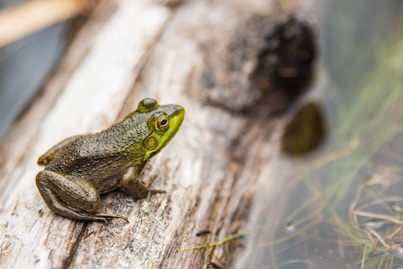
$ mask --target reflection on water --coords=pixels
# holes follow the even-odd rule
[[[314,154],[292,161],[285,156],[274,177],[284,185],[280,194],[271,194],[278,197],[278,204],[264,207],[250,229],[245,251],[246,257],[238,268],[308,268],[312,269],[333,268],[401,268],[403,264],[403,172],[402,163],[403,139],[403,107],[399,104],[403,103],[403,1],[358,1],[350,2],[344,0],[322,3],[318,22],[321,52],[318,76],[321,82],[321,104],[326,113],[327,139]],[[268,194],[267,190],[255,194],[258,200]]]

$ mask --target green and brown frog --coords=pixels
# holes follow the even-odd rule
[[[122,190],[137,199],[144,198],[151,194],[164,192],[149,187],[155,177],[142,184],[140,176],[150,158],[159,152],[174,136],[179,129],[184,119],[185,111],[180,105],[159,105],[157,101],[148,97],[139,103],[137,109],[128,115],[120,122],[105,130],[98,133],[71,137],[64,140],[53,147],[38,159],[38,165],[44,165],[45,169],[37,174],[36,183],[40,193],[50,209],[56,213],[65,217],[79,220],[100,221],[105,221],[110,218],[120,218],[128,220],[124,217],[112,214],[98,212],[100,205],[100,194],[107,193],[117,189]]]

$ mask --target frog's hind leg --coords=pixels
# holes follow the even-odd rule
[[[100,221],[106,222],[107,218],[121,218],[127,221],[127,219],[123,217],[111,214],[101,213],[96,213],[100,205],[100,198],[93,185],[85,180],[77,179],[69,179],[52,171],[45,170],[40,172],[39,172],[36,178],[36,183],[41,195],[48,206],[52,211],[58,214],[69,218],[81,220]]]
[[[51,148],[45,153],[39,157],[37,163],[40,165],[47,165],[54,157],[56,153],[57,152],[64,147],[76,139],[79,135],[75,136],[73,136],[65,139],[60,142]]]

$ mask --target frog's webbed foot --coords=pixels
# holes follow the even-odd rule
[[[158,193],[163,193],[167,192],[163,190],[153,189],[149,187],[157,177],[156,175],[155,175],[151,177],[144,183],[141,182],[137,173],[136,174],[137,171],[135,167],[130,167],[123,177],[120,188],[127,193],[135,198],[144,198],[150,195]]]
[[[108,220],[114,218],[118,218],[123,220],[127,223],[129,223],[129,220],[125,217],[119,215],[111,214],[102,212],[98,212],[94,214],[92,214],[88,217],[93,217],[93,221],[95,217],[97,220],[102,221],[106,223],[107,221]]]
[[[148,194],[146,195],[150,195],[160,193],[166,193],[166,191],[164,190],[155,189],[149,188],[149,187],[157,177],[157,175],[154,175],[152,176],[145,182],[143,184],[147,189]],[[140,182],[139,182],[140,184],[142,183]]]
[[[123,220],[127,223],[129,223],[129,220],[125,217],[118,215],[101,212],[91,213],[79,211],[74,211],[76,210],[70,209],[73,211],[69,213],[68,212],[69,216],[67,216],[66,211],[65,209],[62,215],[64,216],[80,220],[93,221],[101,221],[105,223],[107,223],[110,219],[114,218],[118,218]],[[55,212],[56,213],[60,214],[61,213]],[[70,215],[72,213],[75,215]]]

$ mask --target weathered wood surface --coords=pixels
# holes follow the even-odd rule
[[[275,178],[271,177],[279,145],[271,142],[274,123],[266,118],[264,124],[253,122],[247,117],[203,104],[200,97],[203,86],[201,80],[204,63],[200,45],[208,35],[223,23],[236,20],[238,15],[256,12],[278,14],[266,1],[190,1],[170,7],[146,0],[107,1],[98,8],[72,44],[54,74],[49,78],[43,90],[16,125],[2,145],[0,155],[0,268],[203,268],[211,260],[226,267],[234,257],[243,255],[239,248],[232,247],[230,254],[224,245],[213,248],[178,253],[177,249],[203,244],[208,240],[215,241],[244,231],[253,208],[259,206],[255,202],[269,191],[275,191]],[[152,186],[165,189],[168,193],[153,196],[150,200],[135,201],[124,193],[114,192],[104,196],[101,210],[127,216],[130,223],[115,219],[106,224],[75,221],[55,215],[48,209],[37,191],[34,180],[36,174],[41,168],[36,165],[37,157],[60,140],[71,135],[94,132],[108,127],[136,107],[139,100],[147,96],[154,97],[161,103],[176,103],[184,106],[187,113],[181,130],[169,145],[153,159],[150,173],[159,176]],[[211,231],[211,237],[197,237],[196,233],[205,230]],[[228,38],[223,30],[222,38]]]

